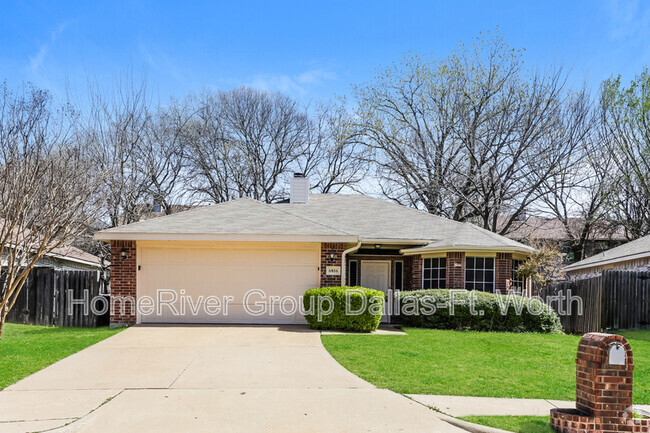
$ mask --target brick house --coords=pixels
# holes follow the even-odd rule
[[[304,323],[302,312],[290,310],[305,290],[319,286],[358,285],[385,291],[430,288],[449,288],[491,291],[526,290],[524,282],[517,279],[514,270],[532,249],[528,246],[470,224],[457,222],[379,199],[361,195],[309,194],[308,179],[297,177],[292,180],[291,199],[285,203],[267,204],[247,198],[191,210],[98,232],[95,238],[112,243],[112,324],[157,322],[189,323]],[[208,302],[213,309],[207,313]]]

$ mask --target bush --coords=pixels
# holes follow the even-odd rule
[[[562,329],[559,317],[553,309],[538,299],[511,295],[504,295],[475,291],[439,289],[404,291],[397,294],[397,300],[399,307],[399,321],[404,325],[416,327],[459,330],[518,332],[561,333]],[[452,296],[454,303],[452,315],[451,305]],[[471,298],[475,307],[471,307]]]
[[[329,330],[338,330],[362,332],[371,332],[377,329],[381,320],[384,302],[384,292],[361,287],[323,287],[306,291],[303,298],[306,319],[312,329]],[[361,312],[357,314],[346,314],[346,303],[348,303],[348,312]]]

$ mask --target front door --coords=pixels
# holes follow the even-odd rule
[[[361,286],[364,287],[382,291],[386,294],[385,299],[384,314],[382,318],[382,322],[390,322],[390,317],[388,313],[388,292],[391,287],[390,282],[390,273],[391,265],[390,261],[361,261]]]

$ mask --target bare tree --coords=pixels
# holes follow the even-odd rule
[[[202,194],[215,202],[219,202],[244,196],[267,202],[275,201],[283,196],[285,180],[306,142],[309,124],[307,115],[299,108],[297,103],[285,95],[260,91],[248,88],[241,88],[228,91],[221,91],[215,94],[206,93],[195,100],[197,121],[190,122],[188,132],[194,134],[188,156],[190,177],[194,179],[193,191]]]
[[[410,54],[399,64],[395,64],[378,73],[375,81],[354,90],[359,106],[359,128],[364,142],[368,147],[367,162],[375,167],[379,185],[386,197],[402,204],[425,208],[430,213],[449,215],[449,192],[445,185],[462,156],[459,143],[453,139],[453,133],[460,119],[460,107],[457,75],[437,59],[426,59]]]
[[[189,121],[183,133],[183,142],[186,146],[187,172],[186,183],[192,194],[202,199],[207,199],[214,203],[220,203],[245,196],[245,191],[240,190],[237,185],[243,183],[242,177],[246,175],[240,171],[239,167],[244,164],[242,153],[239,148],[231,143],[222,120],[222,107],[217,95],[207,92],[198,97],[187,98],[195,115]]]
[[[613,167],[611,156],[598,131],[599,114],[598,107],[594,107],[589,97],[584,92],[577,95],[569,105],[564,117],[564,131],[571,131],[572,140],[578,141],[579,145],[574,148],[573,152],[557,162],[557,169],[543,182],[544,194],[541,201],[545,210],[560,221],[564,229],[569,248],[577,261],[585,257],[587,242],[595,236],[613,235],[615,228],[609,221],[609,215],[607,205],[613,193],[611,174]]]
[[[462,46],[445,59],[426,59],[408,55],[401,65],[395,65],[380,73],[375,83],[357,89],[365,142],[374,153],[372,161],[378,169],[384,194],[391,199],[457,220],[474,222],[489,230],[505,234],[522,213],[540,198],[544,181],[555,172],[558,162],[570,154],[579,143],[561,126],[567,99],[562,68],[533,72],[524,69],[520,53],[507,46],[499,34],[483,40],[478,40],[469,48]],[[509,215],[504,222],[500,215]]]
[[[191,116],[188,105],[173,101],[166,107],[160,107],[151,117],[149,125],[145,129],[148,135],[143,139],[138,141],[138,145],[135,150],[138,163],[137,169],[141,171],[144,178],[148,179],[149,189],[146,194],[151,198],[153,206],[159,205],[163,213],[167,215],[171,214],[173,210],[172,205],[179,201],[183,195],[182,175],[185,166],[186,140],[187,134],[185,130],[188,126]]]
[[[83,126],[85,145],[95,153],[96,163],[101,170],[109,174],[106,178],[100,191],[104,198],[104,207],[111,227],[138,221],[142,213],[148,211],[142,205],[149,202],[149,195],[153,182],[149,173],[141,167],[142,150],[150,137],[151,117],[149,106],[150,102],[145,77],[137,83],[131,75],[126,75],[123,80],[116,82],[109,97],[104,95],[97,86],[89,86],[90,104],[89,114],[85,117]]]
[[[47,92],[28,86],[18,94],[11,93],[5,84],[0,87],[0,256],[2,260],[2,277],[0,281],[0,338],[6,316],[15,303],[29,273],[40,259],[54,249],[65,245],[83,231],[95,208],[93,200],[99,174],[75,133],[75,117],[70,107],[54,107]],[[81,173],[85,176],[83,180],[78,179]]]
[[[310,120],[310,127],[307,141],[297,161],[299,172],[303,173],[310,178],[312,190],[322,193],[340,193],[346,188],[354,190],[366,177],[368,172],[368,165],[364,156],[366,149],[359,140],[355,119],[347,110],[344,103],[319,106]]]

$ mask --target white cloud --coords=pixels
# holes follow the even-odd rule
[[[610,0],[602,4],[609,20],[610,30],[611,37],[618,40],[633,40],[640,41],[642,37],[648,33],[648,27],[650,24],[650,9],[646,7],[647,3],[641,3],[637,0]]]
[[[337,76],[335,72],[325,69],[313,69],[295,75],[277,74],[260,74],[255,76],[248,85],[261,90],[274,91],[279,91],[287,93],[295,93],[300,95],[304,95],[308,93],[310,87],[317,86],[327,81],[335,80]]]
[[[64,31],[68,25],[68,22],[64,22],[57,25],[54,30],[51,31],[49,40],[46,42],[41,44],[38,50],[34,55],[29,58],[30,67],[32,72],[36,72],[37,70],[41,69],[44,60],[49,50],[55,43],[57,39]]]
[[[29,58],[30,63],[30,67],[33,72],[39,70],[42,65],[45,56],[48,50],[48,43],[41,45],[37,53]]]

